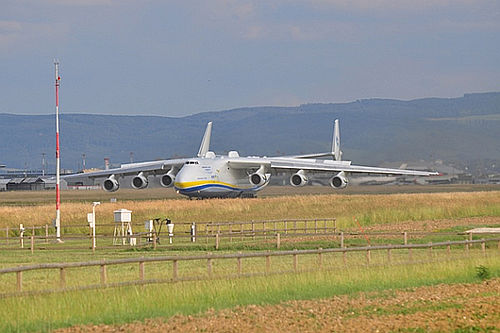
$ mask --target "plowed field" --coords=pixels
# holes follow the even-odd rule
[[[386,332],[390,331],[445,332],[453,331],[476,332],[500,332],[500,279],[493,279],[476,284],[437,285],[412,289],[358,294],[354,296],[341,296],[327,299],[291,301],[275,305],[258,306],[253,305],[218,311],[211,311],[195,316],[177,316],[167,319],[151,319],[144,322],[113,326],[106,325],[75,327],[61,330],[57,332],[197,332]]]

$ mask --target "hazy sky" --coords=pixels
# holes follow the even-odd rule
[[[405,99],[434,96],[441,97],[456,97],[468,92],[500,91],[500,1],[464,0],[280,0],[271,1],[223,0],[205,1],[115,0],[0,0],[0,113],[47,114],[54,111],[53,58],[58,57],[61,63],[61,112],[68,113],[138,114],[174,116],[246,106],[273,105],[295,105],[314,102],[341,102],[374,97]]]

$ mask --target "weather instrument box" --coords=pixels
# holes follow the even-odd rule
[[[125,209],[122,209],[114,211],[114,220],[116,223],[131,222],[131,215],[132,211]]]

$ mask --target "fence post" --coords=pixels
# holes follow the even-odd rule
[[[280,249],[280,233],[277,233],[276,236],[276,243],[277,249]]]
[[[466,254],[469,255],[469,244],[467,240],[466,239],[465,248]]]
[[[433,251],[432,242],[429,242],[429,255],[432,260],[433,257]]]
[[[153,232],[153,249],[156,250],[157,246],[157,237],[156,232]]]
[[[288,233],[287,222],[288,221],[284,220],[284,226],[285,234],[287,234]]]
[[[34,238],[33,234],[30,238],[30,242],[31,254],[34,254]]]
[[[322,250],[324,249],[320,248],[317,250],[319,250],[318,255],[318,262],[319,270],[323,269],[322,268]]]
[[[45,228],[45,243],[48,243],[48,226],[46,223]]]
[[[178,279],[178,262],[177,260],[173,260],[173,279],[174,281]]]
[[[451,255],[451,246],[449,241],[448,240],[447,249],[447,253],[448,259]]]
[[[404,245],[407,245],[407,233],[405,230],[403,233],[404,243]]]
[[[210,278],[211,278],[213,273],[212,264],[212,260],[213,259],[209,258],[207,260],[207,271]],[[210,252],[207,254],[210,256],[213,254]]]
[[[366,255],[367,264],[369,265],[371,261],[371,251],[372,250],[368,249]],[[370,247],[370,246],[371,245],[367,246]]]
[[[342,231],[340,234],[340,247],[343,248],[344,248],[344,234]]]
[[[298,268],[298,256],[296,252],[299,250],[295,249],[294,250],[293,258],[294,272],[297,272]]]
[[[218,250],[219,248],[219,233],[216,233],[215,238],[215,250]]]
[[[485,245],[485,241],[486,240],[482,239],[481,246],[482,253],[485,257],[486,254]]]
[[[144,261],[140,261],[139,264],[139,278],[142,282],[144,280],[145,276],[145,272]]]
[[[101,285],[106,285],[107,281],[107,269],[104,258],[100,266],[101,268]]]
[[[61,289],[64,289],[66,286],[66,276],[65,269],[66,268],[62,267],[60,269],[60,285]]]
[[[33,224],[32,229],[32,236],[35,236],[36,232],[35,231],[35,227]]]
[[[17,280],[17,290],[18,292],[22,292],[22,271],[18,271],[16,274]]]
[[[242,262],[241,257],[237,257],[237,271],[238,275],[241,275],[242,271]],[[241,252],[238,252],[238,254],[241,254]]]

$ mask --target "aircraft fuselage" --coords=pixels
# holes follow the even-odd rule
[[[191,197],[203,198],[224,197],[237,197],[251,195],[260,190],[268,184],[267,182],[260,186],[256,186],[250,183],[246,170],[230,168],[224,157],[217,157],[213,159],[199,158],[194,158],[187,161],[178,172],[175,179],[174,186],[178,193],[184,195]]]

